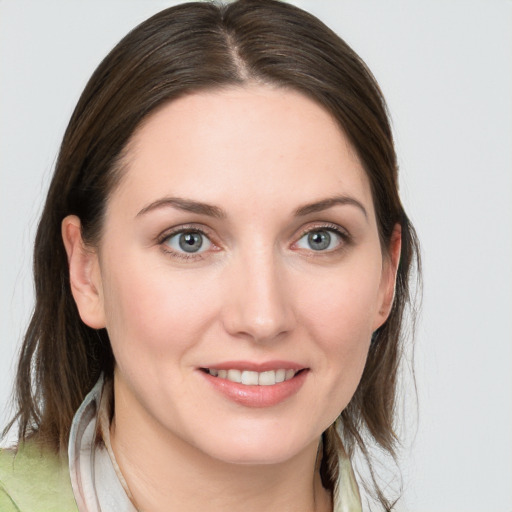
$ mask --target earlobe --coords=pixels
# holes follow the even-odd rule
[[[105,320],[101,277],[97,252],[86,247],[82,239],[80,219],[73,214],[63,219],[61,229],[63,241],[67,255],[71,290],[81,318],[84,323],[90,327],[97,329],[105,327]]]
[[[381,326],[387,319],[390,313],[394,301],[396,281],[401,252],[401,226],[397,223],[394,227],[391,237],[388,255],[384,263],[381,285],[381,307],[378,313],[377,324],[374,328],[374,331]]]

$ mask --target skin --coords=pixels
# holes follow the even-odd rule
[[[400,244],[399,226],[395,230],[389,251],[382,252],[368,178],[347,139],[328,112],[298,92],[258,85],[191,94],[168,104],[150,116],[132,137],[121,183],[109,198],[101,242],[97,248],[83,247],[79,219],[71,215],[63,221],[63,236],[69,259],[72,290],[83,321],[93,328],[107,327],[116,360],[114,380],[115,412],[111,435],[114,452],[138,508],[148,511],[253,510],[327,511],[332,507],[329,494],[323,489],[315,465],[320,436],[350,401],[363,372],[372,332],[387,319],[392,301]],[[249,407],[229,399],[211,386],[199,368],[233,360],[257,362],[282,360],[298,362],[308,372],[300,389],[288,399],[270,407]],[[189,254],[180,249],[178,231],[185,228],[204,231],[203,245],[199,253]],[[186,211],[176,204],[160,203],[171,197],[213,205],[223,213],[219,218],[204,211]],[[332,237],[327,250],[313,250],[307,233],[327,233]],[[340,202],[320,203],[334,197],[345,199]],[[302,207],[314,203],[318,206],[307,211]]]

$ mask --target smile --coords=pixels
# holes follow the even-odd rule
[[[260,408],[275,406],[286,401],[299,392],[310,372],[308,368],[291,361],[268,361],[264,363],[257,363],[246,361],[221,362],[198,368],[199,373],[214,390],[229,400],[245,407]]]
[[[283,369],[271,370],[260,372],[248,370],[231,369],[225,370],[220,370],[212,368],[203,369],[209,374],[220,379],[224,379],[236,383],[249,386],[270,386],[287,381],[293,378],[299,371],[291,369]]]

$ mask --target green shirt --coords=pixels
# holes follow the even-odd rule
[[[41,448],[33,442],[27,441],[19,447],[18,451],[7,449],[0,449],[0,512],[78,512],[71,485],[67,458],[60,457],[46,449]]]

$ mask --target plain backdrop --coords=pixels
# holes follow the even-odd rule
[[[416,341],[417,413],[410,379],[405,379],[408,402],[404,410],[409,445],[403,456],[404,496],[398,509],[414,512],[512,512],[512,2],[508,0],[385,0],[307,0],[294,2],[319,16],[361,55],[378,79],[389,104],[399,156],[403,199],[422,241],[425,280],[423,310]],[[31,255],[34,232],[65,125],[88,78],[105,53],[134,25],[173,2],[142,0],[104,1],[52,0],[0,0],[0,422],[5,425],[16,352],[32,307]]]

